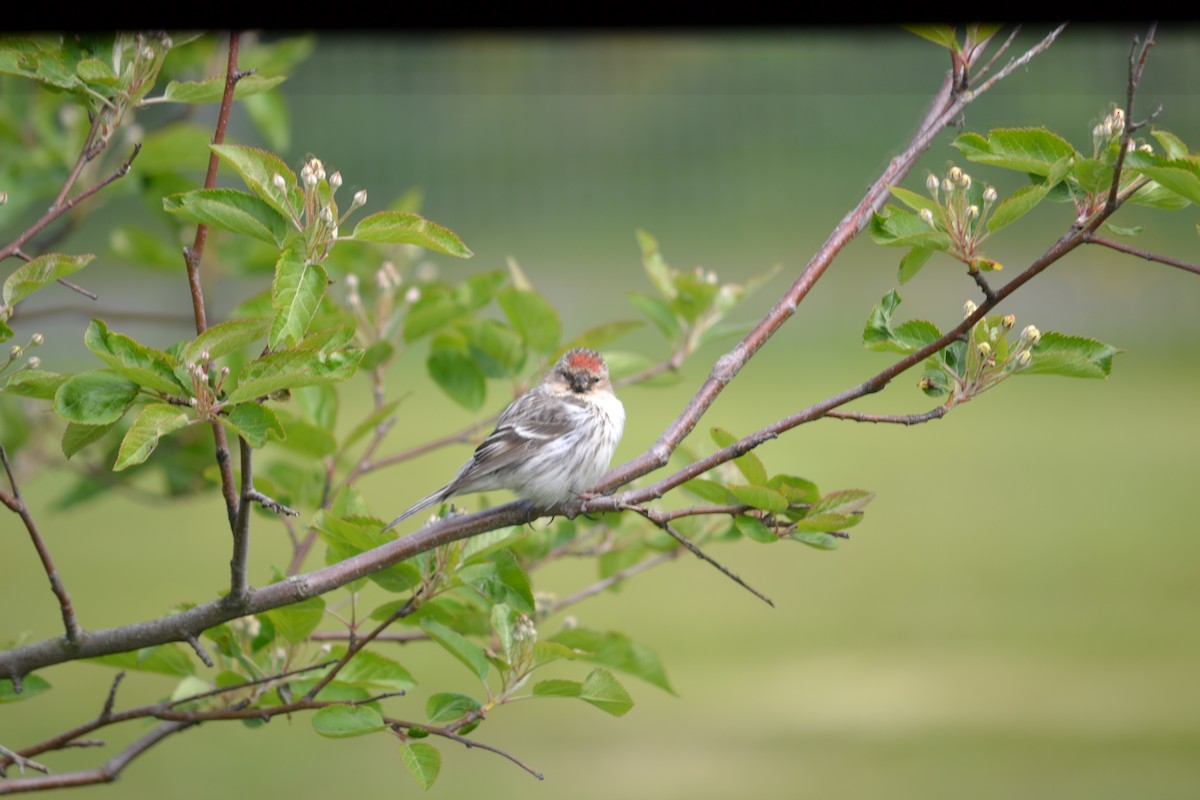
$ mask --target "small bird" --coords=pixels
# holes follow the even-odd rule
[[[578,348],[566,351],[538,385],[512,402],[500,415],[496,427],[447,485],[423,498],[386,526],[386,531],[417,512],[456,495],[508,488],[539,507],[550,507],[578,496],[592,487],[608,467],[623,430],[625,415],[623,405],[613,392],[605,362],[595,350]]]

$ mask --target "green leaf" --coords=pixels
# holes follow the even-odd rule
[[[405,342],[412,342],[443,326],[448,322],[467,313],[466,309],[446,295],[432,295],[420,299],[410,310],[405,320],[404,335]]]
[[[837,549],[840,543],[841,539],[828,533],[810,532],[796,532],[798,533],[789,534],[787,538],[794,540],[815,548],[825,550],[830,550]]]
[[[1169,132],[1161,129],[1153,129],[1151,134],[1159,143],[1163,148],[1167,157],[1172,160],[1187,158],[1190,154],[1187,146],[1180,138]]]
[[[1120,350],[1097,340],[1048,331],[1043,333],[1037,344],[1032,349],[1032,361],[1017,374],[1052,374],[1084,378],[1105,378],[1111,373],[1112,359]]]
[[[753,541],[761,543],[773,543],[779,541],[779,537],[774,534],[762,521],[754,517],[743,515],[739,515],[734,518],[734,523],[738,531],[747,538]]]
[[[481,681],[485,681],[490,667],[485,653],[483,649],[464,638],[461,634],[430,618],[426,617],[420,620],[420,627],[437,643],[474,673]]]
[[[757,455],[752,452],[748,452],[732,460],[735,465],[750,484],[765,484],[768,479],[766,470]],[[731,433],[718,427],[713,427],[710,431],[710,435],[719,447],[725,448],[734,444],[739,440]]]
[[[213,132],[211,127],[179,122],[146,134],[142,140],[142,147],[136,162],[138,175],[153,176],[168,173],[203,173],[210,156],[209,147]],[[174,249],[174,265],[178,267],[181,261],[179,247]]]
[[[549,642],[567,647],[575,653],[574,657],[622,671],[635,676],[670,693],[675,694],[659,656],[651,649],[630,639],[623,634],[615,632],[598,632],[583,628],[574,628],[562,631],[551,638]]]
[[[350,238],[360,241],[415,244],[437,252],[461,258],[470,258],[473,254],[457,236],[454,232],[415,213],[395,211],[381,211],[363,218],[356,226]]]
[[[318,734],[332,738],[346,738],[368,734],[385,730],[386,726],[379,712],[365,705],[333,705],[317,710],[312,719],[312,725]]]
[[[247,364],[239,375],[237,385],[229,394],[228,402],[233,404],[265,396],[282,389],[326,383],[344,380],[353,374],[362,355],[362,350],[335,351],[328,353],[310,350],[283,350],[268,354]]]
[[[954,26],[939,24],[919,24],[917,25],[901,25],[908,31],[953,52],[959,52],[960,50]]]
[[[630,303],[648,317],[653,324],[658,328],[669,341],[676,341],[682,334],[682,328],[674,310],[665,302],[660,299],[639,293],[631,293],[629,297]]]
[[[732,484],[727,487],[741,502],[753,507],[776,513],[780,513],[787,510],[789,506],[788,500],[779,492],[762,486],[740,485]]]
[[[22,690],[19,694],[14,690],[12,680],[7,678],[0,679],[0,704],[11,703],[29,699],[49,690],[52,686],[49,682],[37,675],[29,674],[22,679]]]
[[[278,440],[289,438],[275,413],[270,409],[258,403],[250,401],[227,407],[228,414],[220,416],[219,420],[238,435],[242,437],[254,448],[261,448],[272,438]]]
[[[986,139],[976,133],[961,134],[953,143],[969,160],[1040,176],[1048,176],[1053,166],[1061,159],[1075,156],[1074,148],[1063,138],[1044,128],[1023,128],[1019,129],[998,129],[991,131]]]
[[[144,387],[170,394],[177,394],[187,391],[174,374],[179,362],[167,353],[148,347],[125,335],[109,331],[105,323],[98,319],[93,319],[85,332],[84,341],[89,349],[116,372]]]
[[[369,650],[362,650],[354,655],[337,676],[337,681],[343,684],[363,687],[369,689],[396,692],[403,692],[415,686],[416,682],[410,672],[396,661]],[[339,659],[344,657],[346,651],[344,646],[331,650],[331,656]]]
[[[220,76],[200,81],[171,81],[165,89],[163,97],[166,101],[185,103],[218,103],[222,101],[225,88],[225,76]],[[286,76],[275,76],[269,77],[257,74],[242,75],[234,87],[234,100],[268,91],[286,80]]]
[[[944,252],[950,250],[951,242],[947,234],[931,226],[912,213],[889,205],[880,212],[873,215],[869,227],[869,233],[875,243],[887,246],[917,247]]]
[[[212,360],[240,350],[244,347],[262,338],[268,331],[270,324],[269,319],[235,319],[213,325],[184,346],[180,359],[182,363],[199,363],[203,352],[207,351]]]
[[[432,351],[427,360],[427,368],[432,378],[445,393],[458,404],[469,410],[476,411],[482,407],[486,393],[486,387],[484,375],[471,359],[459,350],[451,348],[439,348]]]
[[[860,512],[871,502],[875,493],[859,489],[849,489],[829,493],[813,504],[809,512],[809,516],[830,513],[848,514]]]
[[[596,668],[591,671],[583,684],[578,698],[614,716],[621,716],[628,712],[633,706],[632,698],[612,674],[604,669]]]
[[[521,613],[532,616],[535,612],[533,593],[528,577],[511,551],[506,549],[501,549],[494,552],[491,556],[492,563],[496,565],[497,570],[496,577],[506,589],[505,601]]]
[[[269,336],[269,343],[272,348],[291,346],[303,339],[323,297],[328,283],[327,273],[321,265],[307,262],[303,253],[303,242],[297,238],[291,246],[281,251],[275,269],[275,276],[272,286],[272,307],[275,313]]]
[[[181,261],[179,248],[169,244],[165,237],[147,230],[140,226],[129,225],[114,228],[110,231],[108,243],[111,250],[120,260],[146,266],[156,267],[173,271],[177,270]]]
[[[376,409],[353,428],[343,441],[338,452],[344,452],[356,442],[392,415],[401,400],[395,400]]]
[[[562,679],[547,679],[534,684],[532,691],[533,696],[548,697],[579,697],[582,692],[582,682]]]
[[[514,632],[520,620],[520,616],[512,607],[505,603],[498,603],[492,606],[490,617],[491,627],[500,646],[500,652],[506,664],[512,665],[515,641]]]
[[[464,318],[455,323],[455,329],[463,335],[471,359],[485,376],[495,378],[510,378],[519,373],[525,362],[526,350],[521,337],[511,329],[492,319]],[[436,339],[434,345],[436,349],[442,342]]]
[[[893,197],[902,202],[910,208],[917,211],[928,210],[936,216],[940,214],[941,208],[938,202],[924,194],[920,194],[898,186],[889,186],[889,190]]]
[[[209,147],[227,164],[237,172],[252,192],[267,202],[288,220],[293,218],[293,209],[299,209],[303,203],[300,191],[296,185],[296,176],[278,156],[265,150],[237,145],[214,144]],[[274,186],[274,175],[280,175],[284,180],[284,190]]]
[[[904,284],[918,273],[932,255],[934,250],[922,247],[913,247],[902,257],[898,271],[898,280],[900,284]]]
[[[4,282],[2,292],[4,306],[11,306],[46,285],[79,271],[94,259],[94,254],[87,254],[72,256],[56,253],[48,253],[33,259],[14,270]]]
[[[1135,151],[1127,154],[1125,164],[1127,169],[1150,178],[1167,190],[1193,203],[1200,203],[1200,165],[1190,158],[1178,159],[1169,159],[1156,155]]]
[[[643,322],[636,320],[620,320],[596,326],[585,331],[569,342],[564,344],[558,350],[562,352],[573,348],[584,347],[594,349],[598,349],[624,335],[644,326]]]
[[[156,447],[160,438],[187,425],[189,420],[188,415],[178,407],[163,403],[150,403],[145,406],[126,433],[121,443],[113,470],[120,471],[145,461]]]
[[[76,374],[60,386],[55,395],[55,410],[64,420],[89,425],[106,425],[117,421],[132,404],[138,394],[139,388],[137,384],[111,370],[93,370]]]
[[[682,484],[681,488],[698,497],[711,503],[724,504],[729,502],[729,493],[723,485],[715,481],[696,478]]]
[[[288,605],[267,611],[265,615],[275,627],[277,632],[292,644],[302,643],[313,632],[323,619],[325,608],[324,600],[320,597],[311,597]]]
[[[557,312],[541,295],[533,291],[520,290],[509,286],[497,295],[497,301],[513,329],[517,331],[530,349],[543,354],[554,353],[561,335],[561,325]]]
[[[988,220],[988,231],[994,233],[1014,222],[1032,209],[1046,197],[1052,187],[1049,183],[1039,183],[1020,188],[1009,197],[1000,202],[995,208]]]
[[[103,425],[87,425],[71,422],[67,424],[63,435],[61,447],[65,457],[70,458],[77,452],[102,437],[115,426],[116,422]]]
[[[0,387],[0,391],[22,396],[40,399],[53,399],[59,387],[68,380],[70,376],[46,371],[30,369],[24,369],[10,375]]]
[[[467,714],[482,709],[481,704],[472,697],[457,693],[438,693],[429,697],[426,707],[427,718],[431,723],[448,722],[460,719]]]
[[[281,245],[289,233],[291,223],[275,206],[250,193],[229,189],[202,189],[163,197],[163,207],[165,211],[185,220],[206,225],[257,239],[273,245]]]
[[[440,752],[430,744],[423,742],[401,742],[401,755],[406,768],[421,787],[427,790],[433,785],[437,778],[441,767],[441,759]]]
[[[390,341],[380,340],[372,343],[367,347],[364,353],[363,359],[360,365],[363,370],[372,370],[386,363],[395,354],[395,348]]]
[[[91,658],[90,662],[103,664],[125,670],[133,670],[181,677],[195,674],[195,665],[192,659],[190,649],[186,650],[180,645],[172,643],[144,648],[137,650]]]

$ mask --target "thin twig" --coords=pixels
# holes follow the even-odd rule
[[[1176,259],[1131,246],[1123,243],[1094,235],[1090,235],[1086,238],[1088,243],[1099,245],[1130,255],[1150,261],[1157,262],[1196,274],[1200,274],[1200,265]]]
[[[875,423],[889,423],[910,426],[942,418],[951,410],[946,406],[938,406],[925,413],[909,415],[891,415],[871,414],[863,412],[836,410],[829,411],[823,416],[830,418]]]
[[[110,719],[112,715],[118,689],[126,674],[125,670],[121,670],[115,676],[108,693],[100,715],[98,718],[101,721],[106,721]]]
[[[972,268],[968,268],[968,273],[983,293],[986,299],[994,301],[995,297],[995,293],[980,270]]]
[[[769,597],[753,587],[719,562],[707,555],[696,545],[676,530],[662,515],[651,509],[638,505],[624,505],[624,509],[634,511],[666,532],[698,558],[714,567],[720,572],[745,589],[774,608],[775,604]]]
[[[24,775],[26,767],[47,774],[49,774],[50,769],[44,765],[31,759],[24,758],[19,754],[0,744],[0,754],[11,761],[11,763],[16,765],[20,774]],[[0,769],[0,777],[6,777],[6,769]]]
[[[73,648],[82,637],[83,631],[76,618],[70,596],[59,574],[45,542],[22,496],[4,446],[0,443],[0,461],[8,478],[12,493],[11,497],[0,492],[0,500],[20,517],[28,532],[49,581],[52,590],[58,600],[65,630],[66,642]]]
[[[243,437],[238,437],[240,459],[241,489],[236,520],[233,530],[233,545],[230,566],[230,588],[228,600],[237,606],[244,606],[250,592],[247,574],[250,543],[250,523],[252,503],[252,496],[254,492],[253,477],[252,449]]]
[[[514,756],[499,748],[481,742],[475,741],[444,727],[413,723],[384,716],[384,722],[390,726],[398,735],[405,735],[404,731],[414,728],[460,743],[470,749],[478,748],[498,755],[510,761],[539,780],[544,780],[543,774],[533,769]]]
[[[550,605],[540,616],[546,617],[589,598],[599,594],[633,576],[679,557],[685,550],[674,548],[638,562],[607,577],[569,596]]]
[[[185,640],[204,664],[207,667],[212,668],[214,664],[213,660],[200,641],[198,637],[190,635]]]
[[[313,700],[322,689],[331,682],[352,658],[394,622],[413,613],[418,606],[421,590],[417,589],[406,603],[390,615],[365,636],[360,639],[351,638],[345,654],[305,695],[305,700]]]

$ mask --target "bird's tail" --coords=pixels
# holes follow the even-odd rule
[[[390,529],[414,514],[446,499],[449,495],[448,487],[444,487],[423,498],[405,511],[386,526],[383,530],[385,531]]]

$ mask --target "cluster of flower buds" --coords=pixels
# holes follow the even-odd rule
[[[229,367],[220,368],[214,383],[211,368],[211,357],[208,351],[202,351],[199,357],[199,362],[188,362],[187,368],[192,384],[192,395],[189,399],[190,406],[195,409],[201,419],[212,419],[221,406],[219,398],[225,381],[230,373]]]
[[[973,270],[978,269],[978,251],[988,236],[985,223],[998,197],[996,190],[990,186],[972,191],[972,177],[957,166],[952,166],[942,179],[931,173],[926,179],[926,189],[937,205],[936,209],[923,208],[918,215],[931,228],[945,232],[951,239],[951,254],[968,265]],[[992,261],[987,268],[998,268]]]
[[[39,346],[45,341],[42,333],[34,333],[25,346],[12,345],[9,350],[8,357],[0,366],[0,374],[4,373],[14,364],[26,354],[28,350]],[[26,370],[36,370],[40,368],[42,362],[39,356],[31,356],[20,366],[12,374]]]
[[[1105,118],[1094,126],[1092,133],[1093,137],[1094,157],[1098,157],[1108,146],[1110,142],[1121,137],[1125,129],[1125,112],[1119,108],[1113,108]]]
[[[354,194],[349,208],[339,216],[335,196],[343,181],[341,174],[336,171],[327,176],[323,163],[314,157],[307,160],[301,169],[299,178],[302,197],[301,206],[298,210],[291,205],[288,182],[280,173],[272,175],[272,185],[291,214],[293,225],[307,234],[307,258],[315,263],[325,259],[338,236],[340,226],[353,211],[367,203],[367,190],[360,190]]]

